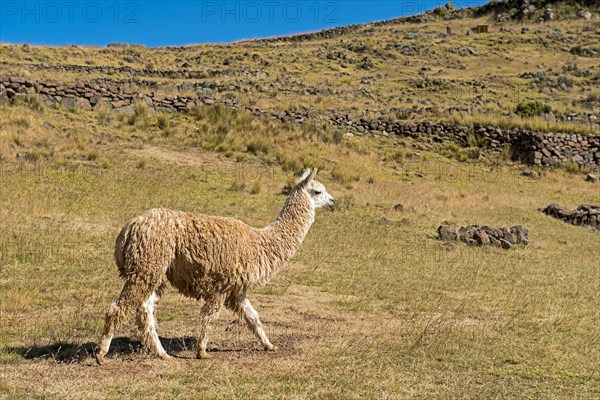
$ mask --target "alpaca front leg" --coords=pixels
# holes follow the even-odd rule
[[[197,350],[196,357],[200,359],[208,359],[210,357],[206,351],[208,343],[208,335],[212,323],[218,319],[219,312],[224,302],[225,296],[219,295],[207,300],[201,310],[201,330]]]
[[[243,313],[245,319],[249,327],[255,334],[261,342],[265,350],[274,351],[276,350],[276,347],[272,345],[267,336],[260,320],[257,311],[253,307],[248,299],[244,298],[239,304],[239,308]]]

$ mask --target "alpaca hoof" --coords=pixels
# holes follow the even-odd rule
[[[105,361],[104,355],[99,353],[96,353],[95,357],[98,365],[103,365]]]
[[[173,357],[165,353],[166,354],[160,355],[160,358],[165,361],[173,360]]]
[[[198,352],[196,356],[197,359],[210,359],[211,357],[208,353],[204,352]]]
[[[278,351],[278,347],[271,344],[272,345],[266,346],[265,345],[265,350],[267,351],[274,352]]]

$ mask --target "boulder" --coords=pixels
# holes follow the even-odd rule
[[[76,98],[74,97],[62,97],[60,101],[61,105],[68,109],[74,109],[76,105]]]
[[[75,102],[75,106],[81,109],[88,110],[92,110],[92,106],[89,100],[85,98],[81,97],[79,97]]]
[[[447,226],[441,225],[443,226],[438,227],[438,235],[440,240],[447,241],[458,240],[459,238],[458,232],[458,228],[451,226]]]
[[[128,105],[116,108],[115,109],[116,112],[119,113],[126,115],[128,117],[130,117],[134,115],[135,113],[135,107],[133,104],[129,104],[131,105]]]

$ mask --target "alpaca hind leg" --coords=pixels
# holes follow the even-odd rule
[[[250,302],[248,298],[242,298],[239,302],[237,306],[238,312],[242,313],[247,324],[252,331],[258,338],[266,350],[272,351],[276,350],[276,347],[272,345],[267,336],[260,320],[257,311],[253,307]]]
[[[162,346],[159,339],[156,329],[155,306],[159,299],[159,297],[156,292],[153,292],[142,305],[138,309],[136,317],[136,323],[142,343],[146,347],[150,349],[155,354],[164,360],[171,359]]]
[[[111,304],[108,311],[105,316],[105,325],[102,338],[98,346],[96,357],[98,363],[102,364],[105,356],[108,351],[115,332],[121,324],[131,313],[135,309],[142,303],[147,295],[143,289],[132,283],[126,282],[117,300]]]
[[[206,359],[210,358],[206,351],[208,343],[208,334],[211,327],[210,325],[218,318],[219,312],[225,300],[225,296],[218,294],[210,298],[207,298],[204,305],[201,310],[201,329],[198,344],[196,357],[200,359]]]

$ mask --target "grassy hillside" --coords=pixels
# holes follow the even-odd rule
[[[571,207],[600,203],[600,184],[586,182],[579,172],[532,168],[533,175],[522,176],[523,166],[480,149],[477,157],[466,157],[457,145],[402,138],[353,137],[325,125],[281,123],[218,106],[198,107],[188,114],[166,114],[138,106],[132,117],[102,109],[93,111],[47,107],[34,97],[0,107],[0,399],[51,398],[226,398],[351,398],[515,398],[600,398],[600,343],[598,307],[598,232],[565,224],[537,211],[553,201]],[[90,75],[48,69],[52,65],[130,66],[137,69],[178,71],[182,78],[135,77],[160,82],[159,92],[183,93],[174,87],[188,80],[220,83],[215,98],[236,92],[243,103],[266,109],[313,108],[318,112],[347,109],[376,113],[397,107],[401,118],[503,121],[508,124],[545,124],[547,120],[517,117],[513,109],[524,99],[538,99],[559,113],[597,113],[598,58],[576,55],[570,49],[597,47],[598,22],[570,18],[542,24],[527,21],[498,24],[486,18],[431,19],[427,22],[366,25],[332,38],[302,41],[249,41],[229,45],[155,49],[66,47],[0,45],[0,75],[15,73],[62,82],[84,79],[131,79],[131,75],[111,73]],[[163,207],[239,218],[255,226],[267,225],[276,216],[285,198],[281,190],[303,167],[320,167],[319,179],[339,202],[334,210],[321,210],[300,252],[270,284],[250,295],[278,352],[263,353],[254,337],[225,310],[210,337],[215,349],[211,361],[193,359],[200,304],[169,290],[158,306],[159,335],[174,360],[168,363],[144,354],[133,334],[133,320],[121,329],[105,366],[97,367],[91,353],[102,329],[103,315],[122,286],[112,259],[115,236],[125,222],[150,208]],[[446,220],[458,224],[523,225],[530,230],[531,246],[509,249],[444,244],[435,239],[436,227]],[[251,76],[210,76],[210,70],[261,71]],[[465,35],[467,27],[490,22],[489,34]],[[186,71],[206,71],[207,77],[185,78]],[[448,24],[458,34],[441,38]],[[561,75],[560,83],[569,82],[566,90],[552,86]],[[362,68],[365,57],[374,65]]]
[[[425,16],[422,23],[398,22],[364,25],[329,38],[318,37],[300,41],[248,41],[225,45],[198,45],[151,49],[135,48],[54,47],[0,45],[0,61],[3,71],[67,82],[79,79],[129,79],[132,75],[119,72],[122,67],[151,71],[175,71],[177,79],[156,78],[142,72],[134,74],[135,78],[161,83],[158,90],[168,94],[187,94],[174,87],[192,76],[200,80],[222,84],[216,96],[236,91],[242,103],[265,109],[313,108],[319,112],[327,110],[369,110],[377,112],[393,109],[401,110],[397,118],[455,120],[483,119],[489,121],[508,119],[517,125],[523,122],[514,114],[517,103],[529,100],[543,101],[557,114],[600,112],[598,87],[600,80],[597,37],[600,27],[597,17],[587,20],[580,18],[561,19],[561,8],[555,8],[556,20],[539,24],[536,18],[496,22],[488,17],[466,19],[460,11]],[[50,66],[81,65],[91,67],[112,67],[108,71],[83,74],[52,70]],[[466,35],[468,29],[479,24],[491,24],[488,34]],[[212,78],[213,72],[228,71],[229,75]],[[596,16],[600,9],[589,7]],[[448,26],[453,34],[447,35]]]

